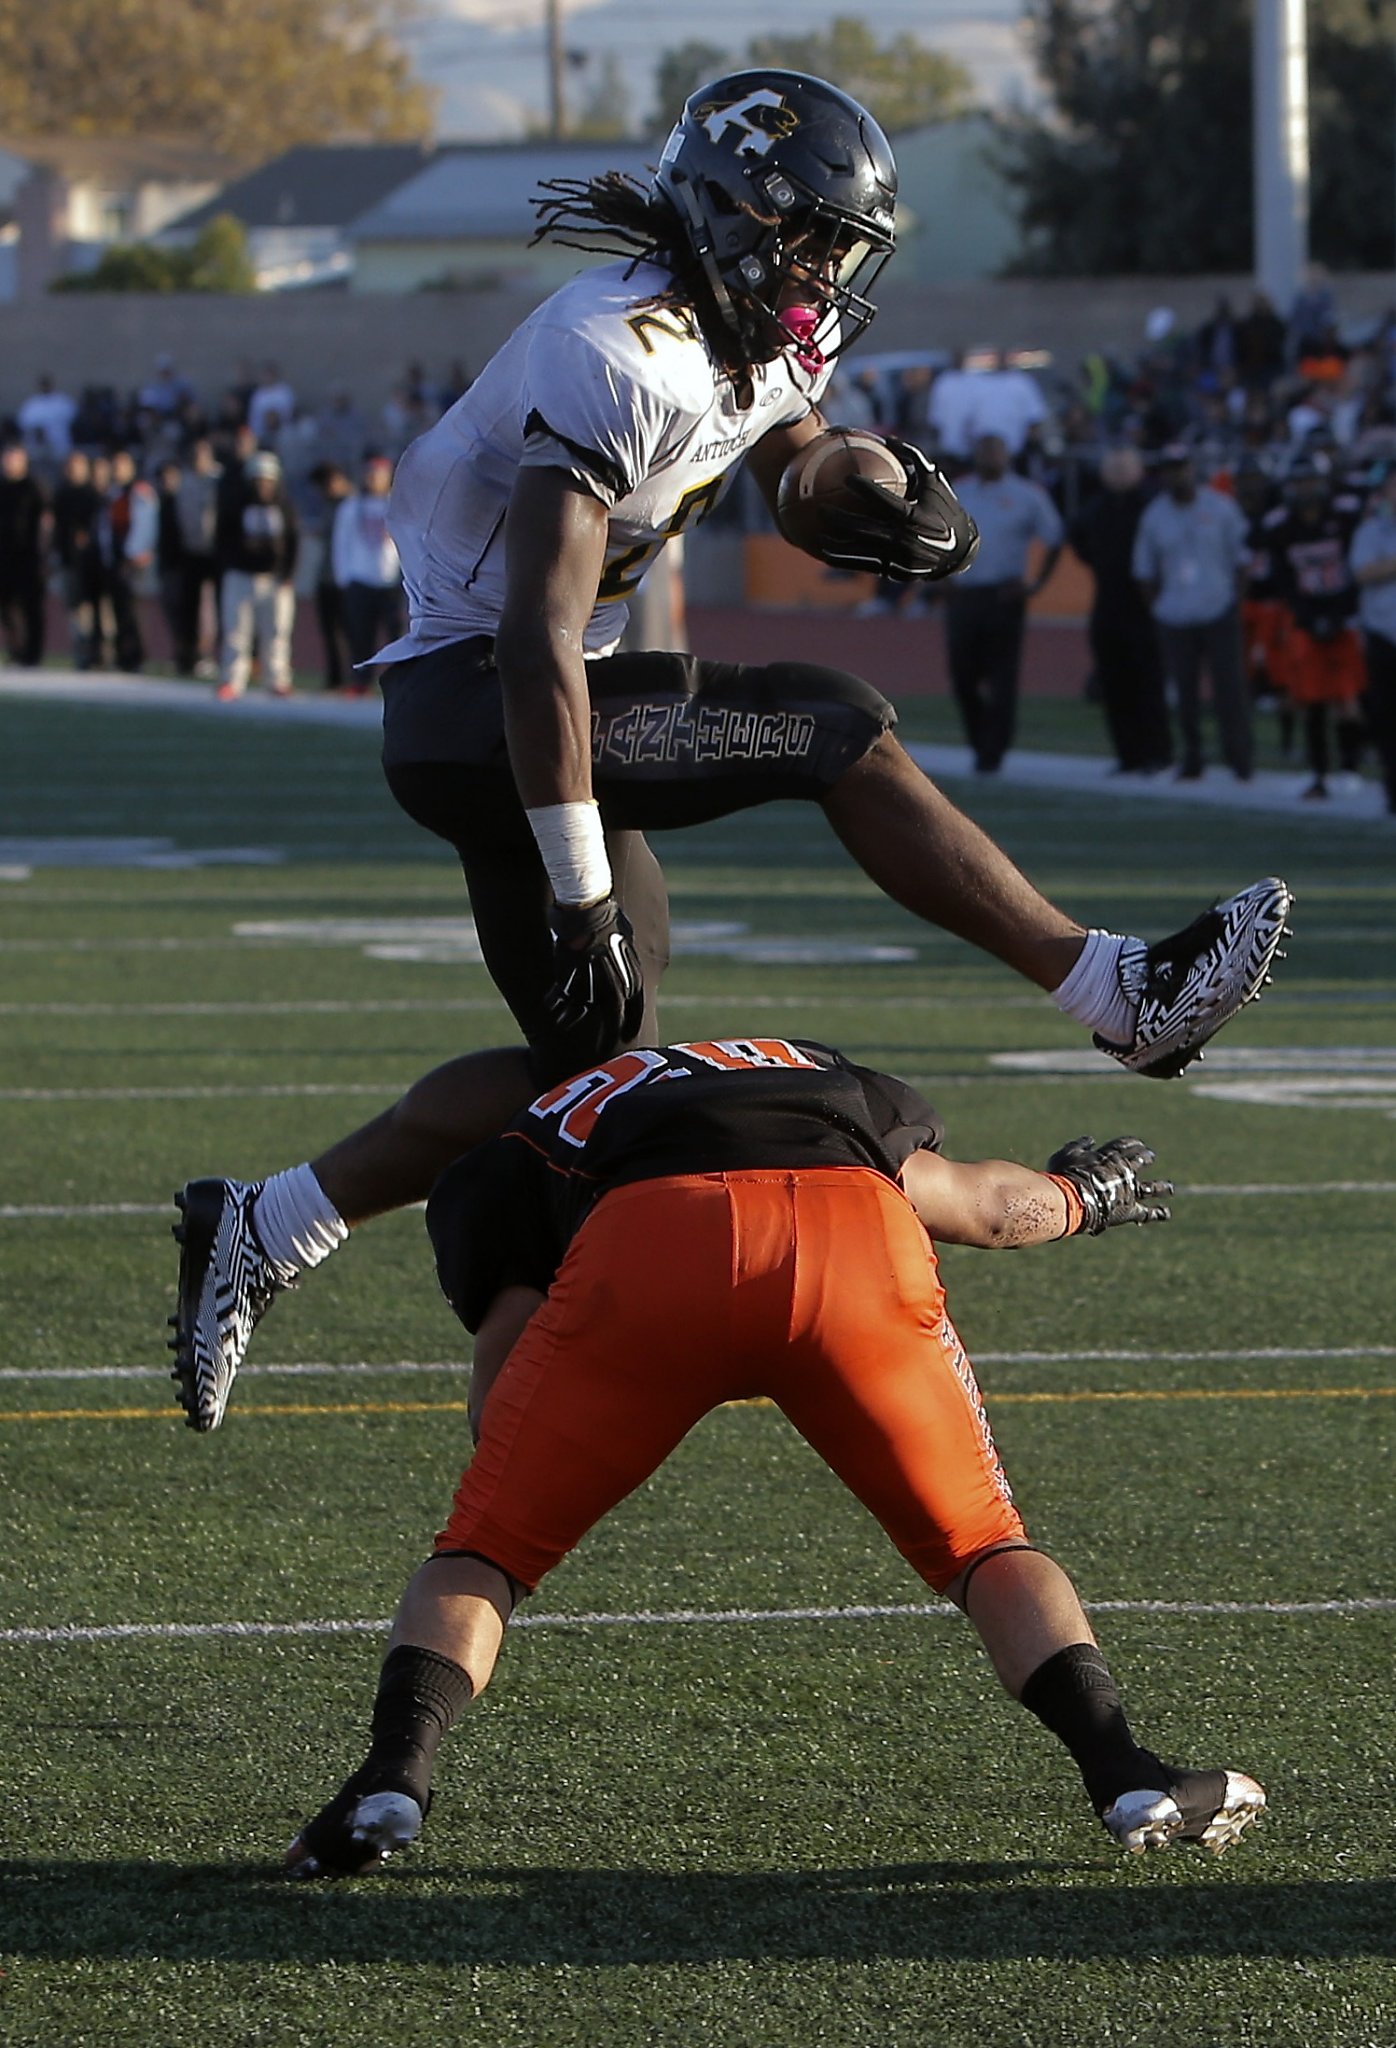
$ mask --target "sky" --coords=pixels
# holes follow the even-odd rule
[[[866,18],[883,41],[905,32],[962,62],[971,73],[985,105],[1032,96],[1032,77],[1017,34],[1021,0],[838,0],[764,0],[757,11],[748,0],[564,0],[564,37],[568,50],[586,54],[586,64],[569,71],[569,88],[577,102],[608,52],[620,59],[630,88],[632,110],[641,120],[650,109],[655,62],[661,49],[700,40],[741,53],[753,32],[795,33],[826,27],[838,15]],[[445,138],[482,140],[518,137],[548,113],[543,0],[421,0],[421,15],[407,38],[418,71],[439,93],[438,134]]]

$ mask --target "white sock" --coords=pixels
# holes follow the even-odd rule
[[[316,1266],[349,1237],[348,1227],[326,1195],[308,1163],[275,1174],[267,1180],[253,1208],[253,1222],[266,1255],[279,1267],[290,1268],[293,1274]]]
[[[1125,1043],[1131,1038],[1138,1010],[1138,1001],[1125,993],[1120,972],[1121,961],[1128,948],[1144,951],[1144,941],[1095,929],[1088,932],[1079,958],[1060,986],[1052,992],[1055,1003],[1066,1014],[1113,1043]]]

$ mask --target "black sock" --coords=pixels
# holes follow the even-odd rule
[[[378,1789],[407,1791],[425,1810],[429,1799],[433,1766],[441,1743],[456,1718],[473,1699],[473,1685],[465,1668],[431,1651],[403,1644],[390,1652],[382,1668],[372,1721],[373,1743],[368,1758],[346,1788],[360,1794]]]
[[[1069,1646],[1045,1660],[1030,1676],[1020,1694],[1021,1703],[1067,1746],[1079,1770],[1096,1813],[1103,1813],[1124,1791],[1169,1785],[1169,1774],[1157,1757],[1137,1744],[1130,1730],[1115,1682],[1099,1649],[1090,1643]]]

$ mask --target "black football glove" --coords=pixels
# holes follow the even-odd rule
[[[956,573],[971,562],[980,542],[977,525],[959,502],[944,475],[913,444],[887,435],[887,445],[902,463],[908,479],[904,498],[868,477],[851,476],[847,487],[863,500],[865,510],[832,509],[824,513],[818,557],[832,566],[868,570],[896,581],[936,581]]]
[[[1099,1144],[1087,1135],[1065,1144],[1048,1159],[1046,1171],[1070,1182],[1080,1195],[1085,1212],[1079,1233],[1097,1235],[1116,1225],[1150,1223],[1168,1220],[1171,1212],[1162,1199],[1174,1192],[1172,1182],[1143,1180],[1142,1174],[1153,1162],[1156,1154],[1138,1138],[1124,1136]]]
[[[555,905],[552,914],[555,978],[543,1001],[543,1028],[532,1040],[536,1070],[546,1079],[559,1079],[607,1059],[638,1035],[644,1011],[644,985],[630,921],[612,896],[588,906]]]

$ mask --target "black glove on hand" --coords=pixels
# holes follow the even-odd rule
[[[850,477],[848,488],[865,502],[866,511],[829,510],[824,516],[819,558],[833,566],[870,570],[897,581],[938,580],[956,573],[972,560],[979,544],[979,531],[938,468],[911,443],[886,435],[885,442],[902,463],[908,480],[905,498],[867,477]]]
[[[555,979],[543,1002],[544,1029],[533,1041],[538,1070],[544,1079],[559,1079],[609,1058],[638,1034],[644,1011],[643,979],[630,922],[612,896],[588,906],[554,905],[552,916]]]
[[[1111,1226],[1168,1221],[1171,1212],[1162,1199],[1174,1192],[1171,1181],[1146,1181],[1140,1176],[1153,1162],[1156,1154],[1138,1138],[1121,1136],[1099,1145],[1087,1135],[1062,1146],[1047,1162],[1046,1171],[1070,1182],[1080,1195],[1085,1210],[1080,1234],[1099,1235]]]

